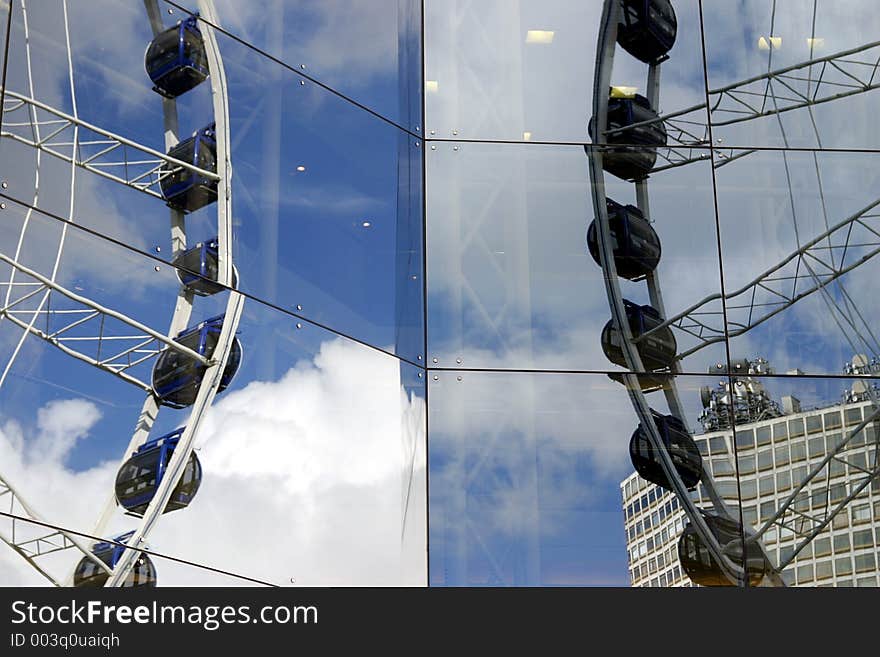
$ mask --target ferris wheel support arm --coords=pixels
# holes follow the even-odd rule
[[[53,331],[42,331],[34,326],[30,326],[30,332],[60,348],[69,354],[107,371],[117,374],[124,374],[124,367],[114,364],[112,360],[125,356],[129,356],[149,343],[157,342],[164,348],[176,351],[204,365],[210,365],[210,359],[120,312],[111,309],[83,296],[69,290],[30,268],[0,253],[0,261],[38,282],[46,292],[55,292],[85,308],[67,312],[71,314],[91,313],[85,318],[77,319],[63,328]],[[85,322],[97,319],[104,323],[106,318],[111,318],[144,335],[104,335],[102,331],[96,336],[61,337],[64,332]],[[96,341],[99,345],[104,341],[114,341],[125,340],[143,341],[130,348],[103,359],[83,354],[63,344],[65,340],[74,341]],[[26,326],[28,325],[17,318],[16,313],[60,314],[66,312],[59,310],[28,310],[16,311],[11,308],[23,300],[19,300],[0,309],[0,314],[17,324]],[[136,380],[130,382],[143,387],[142,383]],[[151,355],[157,354],[159,350],[152,350]]]
[[[817,464],[810,471],[781,504],[774,515],[765,522],[750,540],[757,540],[769,530],[773,525],[783,525],[783,519],[792,505],[801,493],[828,465],[833,460],[839,460],[838,456],[856,436],[870,424],[880,418],[880,408],[874,407],[873,412],[850,431],[846,438],[842,441]],[[867,475],[858,487],[854,487],[853,492],[841,501],[836,508],[813,528],[801,544],[797,545],[797,552],[824,529],[834,516],[865,488],[874,479],[880,476],[880,464],[875,464],[873,469],[865,470]],[[780,568],[784,568],[794,558],[793,556],[780,564]],[[880,434],[874,438],[880,439]]]
[[[854,488],[854,492],[841,501],[832,511],[825,514],[825,519],[817,522],[815,517],[805,514],[791,508],[803,490],[834,460],[847,463],[839,456],[859,433],[866,429],[869,424],[874,423],[875,431],[875,452],[880,449],[880,425],[880,402],[877,389],[870,384],[867,388],[870,403],[871,413],[861,422],[848,432],[843,440],[839,441],[829,453],[818,463],[807,474],[760,529],[755,536],[759,537],[775,524],[786,527],[787,525],[783,520],[790,509],[801,517],[818,523],[808,534],[804,541],[796,547],[795,554],[827,526],[840,511],[869,484],[880,475],[880,461],[875,459],[873,468],[856,468],[853,464],[849,464],[851,468],[859,470],[866,475],[858,486]],[[787,560],[786,564],[792,560],[793,556]],[[799,534],[804,532],[792,530]]]
[[[880,205],[879,198],[818,235],[742,287],[723,296],[728,305],[728,315],[733,311],[748,311],[745,321],[731,322],[730,338],[739,336],[766,321],[803,298],[821,289],[880,253],[880,230],[866,224],[864,219],[872,217],[869,213]],[[707,297],[637,338],[636,343],[668,326],[689,332],[700,340],[698,344],[678,355],[680,360],[711,344],[725,340],[724,328],[708,326],[702,316],[712,316],[724,320],[720,311],[712,311],[705,309],[709,304],[722,298],[722,294],[718,293]],[[844,251],[848,249],[853,226],[857,222],[870,233],[876,235],[877,241],[859,245],[873,248],[848,264],[825,262],[823,252],[829,249],[822,243],[838,233],[845,234],[845,243],[834,248]],[[823,266],[818,281],[802,271],[801,264],[807,257]],[[779,273],[792,262],[796,270],[792,276],[785,276]],[[805,289],[797,291],[797,283],[802,279],[810,279],[813,283]],[[775,289],[790,281],[791,291]]]
[[[17,541],[16,532],[17,518],[7,518],[11,524],[11,536],[0,531],[0,539],[27,561],[38,572],[56,586],[63,584],[58,580],[37,561],[38,558],[64,549],[74,548],[95,563],[100,569],[109,574],[111,570],[87,548],[77,536],[63,530],[57,530],[43,536]],[[20,521],[25,523],[29,520],[44,523],[43,518],[24,499],[8,479],[0,473],[0,500],[5,506],[8,499],[8,509],[11,514],[20,516]]]
[[[867,476],[862,478],[858,485],[852,488],[852,492],[842,500],[828,513],[824,519],[818,522],[810,531],[795,547],[790,556],[786,559],[780,562],[779,567],[780,570],[788,566],[807,545],[826,528],[839,513],[855,498],[880,475],[880,466]]]
[[[729,84],[709,91],[709,103],[697,104],[644,121],[606,131],[606,135],[614,135],[659,122],[666,124],[670,145],[657,149],[658,157],[668,163],[654,168],[654,173],[708,159],[702,149],[709,146],[708,126],[704,120],[685,118],[691,114],[709,112],[713,127],[723,127],[818,105],[880,89],[880,77],[876,74],[880,60],[880,41],[874,41],[854,48],[805,61]],[[754,152],[751,148],[739,153],[716,149],[715,169]],[[767,106],[769,91],[775,83],[787,93],[780,102]],[[861,61],[850,59],[854,55],[867,55],[871,50],[874,61]],[[830,72],[837,72],[845,81],[830,79]],[[812,77],[812,67],[819,67],[818,76]]]
[[[76,165],[97,175],[163,200],[160,184],[173,168],[182,168],[211,180],[218,180],[218,175],[214,172],[203,169],[96,126],[39,101],[6,89],[2,136],[44,152],[67,163]],[[35,108],[55,117],[51,120],[37,121]],[[40,126],[54,129],[49,134],[37,137]],[[18,109],[25,111],[25,120],[16,121]],[[72,138],[66,135],[73,131]]]
[[[809,60],[735,82],[708,92],[710,104],[702,103],[661,115],[660,117],[605,131],[606,136],[621,133],[643,126],[678,118],[708,108],[710,112],[733,112],[721,108],[722,100],[728,98],[745,108],[742,116],[722,121],[712,121],[712,126],[724,126],[773,115],[870,91],[880,87],[880,80],[876,73],[877,63],[846,61],[846,57],[876,49],[880,57],[880,41],[874,41],[857,47],[822,57]],[[793,93],[797,99],[792,104],[762,111],[751,108],[737,93],[748,96],[757,95],[763,99],[767,97],[766,92],[757,93],[747,90],[747,86],[757,83],[766,83],[774,80],[782,81],[785,87]],[[787,75],[818,64],[823,64],[823,74],[809,81],[816,89],[812,95],[791,88],[791,81],[808,82],[803,78]],[[828,65],[853,79],[848,91],[820,96],[822,85],[835,87],[844,86],[839,82],[825,80],[824,71]],[[861,65],[867,67],[867,77],[862,79],[842,70],[840,65],[845,63]]]

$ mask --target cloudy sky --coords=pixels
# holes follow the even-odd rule
[[[609,317],[601,271],[585,251],[584,236],[593,212],[584,147],[591,103],[600,2],[560,0],[432,0],[426,3],[426,126],[418,125],[420,56],[409,49],[414,0],[274,0],[264,4],[217,0],[223,28],[284,62],[275,64],[230,36],[220,35],[230,94],[236,263],[244,291],[283,309],[294,310],[377,349],[338,337],[250,300],[240,327],[245,363],[229,390],[218,398],[198,439],[206,479],[191,509],[167,515],[149,540],[154,550],[279,584],[419,584],[425,582],[426,476],[431,480],[431,583],[627,584],[618,483],[630,470],[626,448],[636,422],[624,390],[601,374],[557,374],[558,370],[612,371],[598,340]],[[651,213],[664,250],[659,272],[668,315],[721,291],[715,212],[716,191],[727,290],[743,285],[821,230],[872,202],[877,187],[871,153],[766,153],[748,155],[714,174],[706,161],[651,177]],[[107,495],[142,400],[142,394],[29,340],[0,391],[0,470],[50,519],[87,532]],[[69,15],[77,113],[85,120],[161,151],[161,106],[143,71],[143,53],[151,34],[141,5],[104,0],[80,6]],[[731,3],[704,0],[709,85],[713,88],[809,58],[815,56],[867,43],[878,33],[875,12],[843,11],[820,1],[813,32],[812,2],[784,2],[773,17],[771,0]],[[169,266],[71,229],[59,275],[60,282],[164,332],[177,285]],[[69,217],[70,166],[4,137],[0,150],[11,201],[4,213],[0,250],[43,272],[51,269],[61,232],[58,222],[25,207]],[[766,356],[779,371],[837,374],[852,351],[817,294],[731,344],[734,357]],[[79,170],[72,219],[159,259],[168,257],[167,213],[161,202]],[[782,121],[790,146],[848,148],[877,143],[874,92],[815,109],[787,114]],[[60,1],[29,2],[33,92],[40,101],[73,114]],[[704,101],[703,55],[696,0],[678,0],[678,39],[662,72],[661,110],[668,112]],[[782,146],[780,122],[772,117],[718,131],[724,147]],[[30,94],[20,0],[15,2],[7,88]],[[210,89],[204,84],[179,100],[182,134],[210,122]],[[159,560],[161,584],[232,584],[229,578]],[[427,169],[427,327],[422,326],[421,158]],[[618,49],[612,81],[644,89],[645,66]],[[39,583],[11,551],[0,552],[0,582]],[[696,428],[699,386],[717,383],[702,375],[679,379],[691,428]],[[543,373],[418,372],[389,354],[444,368],[542,369]],[[847,292],[863,301],[874,274],[872,260],[844,278]],[[685,371],[698,374],[726,355],[721,343],[685,359]],[[213,206],[188,216],[188,232],[193,240],[212,237]],[[801,395],[818,403],[838,395],[836,383],[818,381]],[[607,176],[609,197],[633,204],[632,185]],[[381,119],[295,74],[305,72],[381,115]],[[17,343],[18,332],[0,322],[3,365]],[[170,431],[187,417],[164,408],[155,431]],[[622,282],[626,298],[647,304],[644,284]],[[4,130],[29,130],[19,110],[4,116]],[[553,43],[527,43],[528,30],[553,31]],[[200,301],[199,316],[208,317],[220,308],[217,299]],[[756,47],[762,34],[782,39],[769,53]],[[490,140],[575,142],[567,145],[497,144]],[[472,142],[417,144],[414,135]],[[113,529],[131,529],[133,520],[119,515]],[[677,334],[680,351],[694,344],[693,337]],[[182,13],[163,4],[169,26]],[[862,310],[869,323],[878,311],[868,303]],[[796,201],[789,199],[786,163]],[[428,350],[416,339],[426,329]]]

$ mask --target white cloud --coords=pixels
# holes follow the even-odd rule
[[[313,361],[302,361],[274,382],[257,381],[219,398],[206,420],[198,444],[205,475],[202,487],[191,508],[166,515],[151,536],[151,547],[159,552],[283,585],[361,585],[418,584],[425,582],[425,505],[424,401],[401,390],[397,360],[340,340],[324,343]],[[628,470],[626,443],[635,426],[624,388],[600,375],[500,375],[465,373],[462,381],[447,373],[433,390],[432,453],[437,459],[432,479],[433,502],[440,517],[456,515],[456,490],[467,495],[467,514],[458,520],[468,519],[492,545],[518,545],[536,535],[541,543],[570,530],[567,519],[580,509],[597,509],[603,496]],[[2,463],[15,463],[14,480],[54,519],[87,531],[115,476],[116,463],[106,463],[76,474],[63,467],[71,447],[100,430],[95,407],[85,401],[67,400],[38,411],[38,440],[28,440],[30,428],[7,425],[0,436]],[[232,578],[155,558],[161,585],[236,585]],[[10,551],[0,552],[0,575],[7,581],[31,580],[32,575]],[[115,535],[133,527],[133,520],[119,516],[108,533]],[[448,532],[445,536],[445,559],[457,558]],[[38,485],[43,480],[58,482],[49,490]]]
[[[45,462],[57,462],[61,464],[79,439],[83,438],[100,417],[99,411],[92,403],[74,399],[50,402],[38,411],[37,420],[37,436],[27,453],[27,459],[30,463]]]
[[[312,362],[300,362],[276,382],[254,382],[219,399],[205,421],[199,440],[199,455],[205,472],[202,486],[191,508],[166,515],[149,540],[155,551],[279,584],[316,585],[403,585],[424,583],[424,400],[401,389],[398,360],[341,340],[324,343]],[[96,406],[79,399],[48,404],[38,411],[34,429],[7,422],[0,433],[0,464],[36,508],[44,510],[48,520],[88,532],[116,474],[116,463],[103,463],[78,473],[65,468],[65,459],[76,443],[100,429]],[[155,558],[161,585],[233,585],[237,581],[205,571]],[[0,582],[33,581],[23,562],[7,549],[0,551]],[[109,533],[116,534],[135,527],[133,519],[117,515]],[[410,495],[406,528],[402,517],[405,492]]]
[[[74,472],[64,467],[67,457],[78,442],[93,439],[92,430],[100,417],[97,407],[90,402],[76,399],[50,402],[37,411],[35,421],[31,423],[21,423],[7,419],[0,427],[0,466],[3,474],[36,510],[44,514],[43,519],[48,522],[62,521],[75,528],[82,528],[95,517],[94,501],[106,495],[115,476],[115,465],[101,463],[86,471]],[[0,551],[0,582],[4,585],[44,585],[45,580],[25,565],[24,561],[4,545]],[[22,523],[16,523],[16,538],[32,538],[50,533],[47,529]],[[0,517],[0,529],[6,536],[11,536],[10,520]],[[61,563],[60,576],[64,576],[71,563]],[[69,562],[74,552],[67,552]]]

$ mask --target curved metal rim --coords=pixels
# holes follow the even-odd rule
[[[689,520],[726,576],[734,583],[743,583],[745,575],[744,569],[730,560],[708,526],[700,509],[696,507],[673,464],[655,424],[649,404],[634,372],[645,372],[626,317],[622,295],[614,261],[605,193],[602,145],[607,144],[605,134],[597,128],[592,147],[588,147],[592,197],[597,225],[599,252],[613,324],[622,336],[623,354],[631,373],[621,375],[635,411],[646,430],[649,439],[659,455],[662,468]],[[593,91],[593,119],[599,127],[607,125],[610,80],[616,48],[619,0],[605,0],[598,36]],[[668,385],[664,387],[670,411],[687,426],[675,383],[676,366],[668,375]],[[705,470],[701,483],[712,500],[716,512],[730,518],[732,515],[717,492],[710,475]],[[648,93],[654,107],[658,106],[660,64],[649,64]],[[664,315],[659,279],[655,274],[647,278],[652,305]],[[642,181],[636,185],[637,205],[644,215],[649,219],[647,183]]]
[[[226,365],[234,344],[245,297],[230,288],[223,324],[213,356],[204,375],[183,432],[166,469],[166,473],[156,491],[105,586],[122,586],[135,563],[151,532],[158,523],[193,451],[194,443],[205,414],[218,390]],[[225,74],[213,24],[218,24],[213,0],[199,0],[200,26],[208,60],[217,147],[218,187],[217,203],[218,283],[228,288],[235,275],[232,252],[232,224],[231,164],[229,154],[229,109]],[[152,394],[145,400],[136,429],[120,463],[124,463],[148,438],[160,408],[157,398]],[[192,313],[194,293],[181,283],[168,335],[172,338],[188,325]],[[176,100],[162,98],[167,151],[179,142]],[[184,214],[170,208],[172,253],[175,257],[186,249],[187,239]],[[93,535],[102,536],[117,509],[115,490],[97,523]],[[143,0],[154,35],[164,30],[157,0]]]

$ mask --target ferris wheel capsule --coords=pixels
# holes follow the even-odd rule
[[[206,366],[192,358],[173,349],[166,349],[161,352],[154,366],[152,377],[153,390],[161,404],[174,408],[184,408],[193,404],[206,371]],[[223,324],[224,316],[218,316],[207,320],[178,334],[175,341],[207,358],[212,358]],[[226,389],[234,377],[241,363],[242,349],[238,339],[234,338],[228,358],[217,389],[218,393]]]
[[[123,465],[118,472],[115,485],[115,492],[117,500],[131,515],[142,516],[154,496],[166,473],[167,466],[185,428],[181,427],[172,432],[144,443]],[[188,506],[199,489],[202,477],[202,467],[194,451],[191,453],[183,473],[174,490],[163,512],[167,513]]]
[[[195,15],[157,35],[147,48],[145,55],[145,68],[154,85],[153,90],[166,98],[175,98],[197,86],[206,79],[209,73],[205,48]]]
[[[671,415],[661,415],[652,409],[651,413],[658,431],[679,476],[687,489],[693,490],[701,479],[703,471],[702,460],[698,447],[681,420]],[[642,422],[641,422],[631,438],[629,449],[631,460],[635,469],[642,478],[667,490],[673,489],[660,463],[659,455],[650,440]]]
[[[199,243],[177,256],[172,263],[182,284],[199,296],[209,296],[226,289],[217,282],[218,272],[218,242],[216,238]],[[237,287],[237,272],[233,266],[232,288]]]
[[[659,263],[661,255],[661,247],[659,238],[651,225],[637,207],[630,205],[622,205],[608,198],[606,203],[613,248],[615,267],[618,275],[629,280],[639,280],[654,271]],[[595,219],[589,226],[587,234],[588,249],[595,262],[601,265],[596,222]]]
[[[665,146],[667,142],[667,134],[665,125],[651,105],[648,99],[638,94],[621,95],[612,92],[609,99],[607,114],[607,124],[603,130],[608,132],[606,139],[608,145],[603,151],[603,168],[613,175],[625,180],[640,180],[646,178],[654,166],[657,156],[656,148]],[[594,141],[598,141],[594,116],[589,123],[589,133]],[[589,145],[584,148],[589,152]]]
[[[735,563],[744,567],[750,586],[757,586],[772,568],[764,556],[758,543],[753,541],[748,543],[745,549],[745,559],[743,559],[743,530],[741,525],[735,521],[715,514],[705,514],[704,518],[710,530],[722,547],[724,553]],[[692,524],[688,522],[679,540],[677,548],[680,562],[684,571],[693,582],[702,586],[734,586],[710,553],[703,540]]]
[[[621,19],[618,25],[617,41],[624,50],[644,63],[651,64],[659,63],[668,58],[667,54],[675,43],[677,32],[677,19],[670,0],[621,0]]]
[[[167,205],[172,208],[184,212],[191,212],[217,201],[217,181],[186,168],[166,163],[160,172],[160,186]],[[170,149],[166,155],[203,170],[213,173],[217,172],[215,124],[211,124],[197,131],[190,137]]]
[[[677,343],[670,327],[666,326],[637,343],[637,350],[646,371],[653,372],[670,367],[674,362],[677,351]],[[641,306],[624,299],[623,302],[630,331],[635,340],[663,324],[663,319],[655,309],[648,305]],[[628,367],[623,352],[622,337],[610,319],[603,329],[601,336],[602,350],[610,361],[623,367]]]
[[[145,553],[140,553],[122,585],[127,588],[140,587],[157,587],[157,574],[154,564]],[[88,557],[83,557],[76,567],[74,575],[74,587],[102,587],[110,576]],[[114,568],[125,550],[123,546],[114,543],[126,544],[134,533],[133,531],[119,536],[114,539],[115,543],[107,542],[99,542],[92,549],[93,554],[110,568]]]

